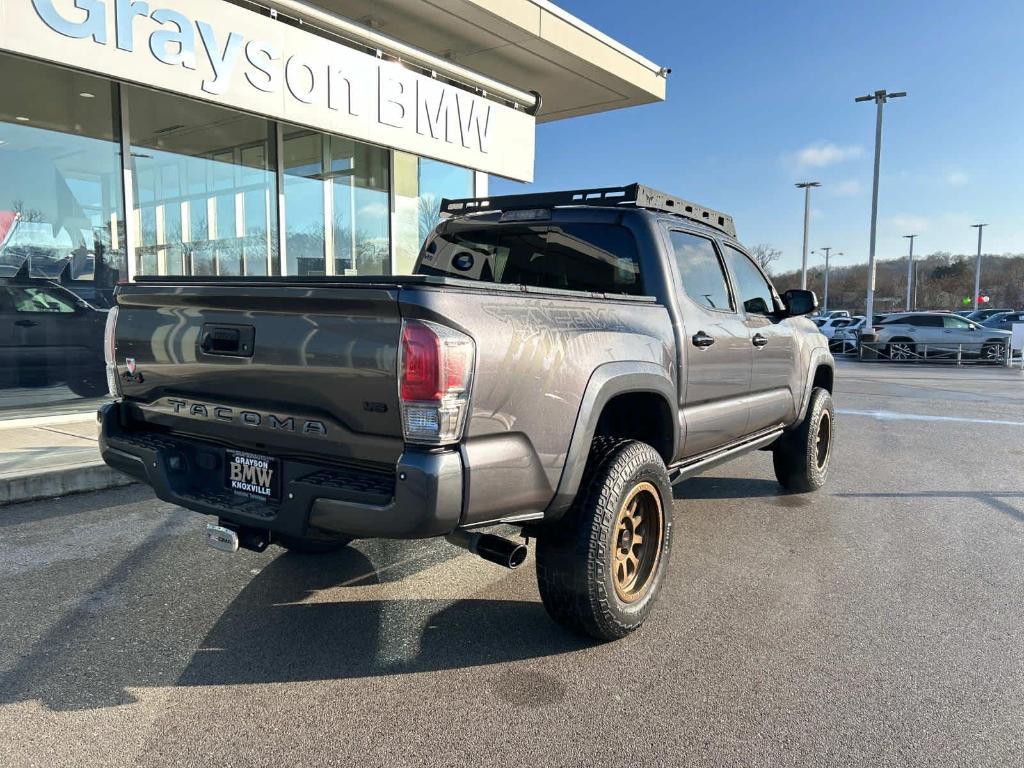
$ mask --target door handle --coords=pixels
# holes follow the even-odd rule
[[[700,331],[694,335],[691,340],[694,346],[701,348],[705,348],[709,347],[715,343],[715,339],[704,331]]]
[[[14,325],[20,327],[34,327],[40,324],[36,321],[24,319],[26,320],[18,320],[14,322]]]
[[[757,332],[752,338],[752,344],[756,347],[760,348],[766,346],[768,343],[768,338],[761,334]]]

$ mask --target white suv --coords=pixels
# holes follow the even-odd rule
[[[937,312],[916,312],[891,316],[873,326],[869,332],[861,334],[861,343],[867,343],[885,357],[901,361],[934,357],[946,357],[960,355],[965,358],[978,358],[994,362],[1003,361],[1011,333],[997,329],[987,328],[956,314]]]

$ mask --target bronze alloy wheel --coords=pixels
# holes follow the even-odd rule
[[[831,445],[831,418],[830,414],[827,410],[823,410],[820,417],[816,442],[816,461],[819,469],[823,469],[828,461]]]
[[[620,507],[613,529],[613,550],[612,578],[617,596],[625,603],[634,603],[645,595],[652,582],[660,561],[664,524],[664,517],[661,499],[655,486],[647,481],[635,485]]]

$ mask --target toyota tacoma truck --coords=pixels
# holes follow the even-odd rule
[[[738,241],[729,216],[634,183],[625,187],[443,201],[443,218],[423,244],[413,275],[392,277],[140,278],[119,287],[105,333],[108,379],[115,400],[100,410],[102,456],[108,464],[150,485],[160,498],[213,518],[206,534],[215,548],[262,550],[272,544],[305,553],[330,552],[356,539],[442,537],[504,567],[518,567],[527,555],[524,542],[485,531],[495,525],[514,526],[536,544],[536,572],[542,603],[557,623],[600,639],[620,638],[643,623],[663,585],[672,545],[673,483],[751,450],[771,450],[776,478],[787,492],[813,492],[825,483],[834,435],[833,358],[808,315],[818,306],[813,292],[794,290],[780,294]]]

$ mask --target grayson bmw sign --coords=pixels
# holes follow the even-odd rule
[[[220,0],[0,0],[0,48],[128,81],[159,88],[495,174],[523,180],[533,179],[534,120],[530,115],[354,49]]]

